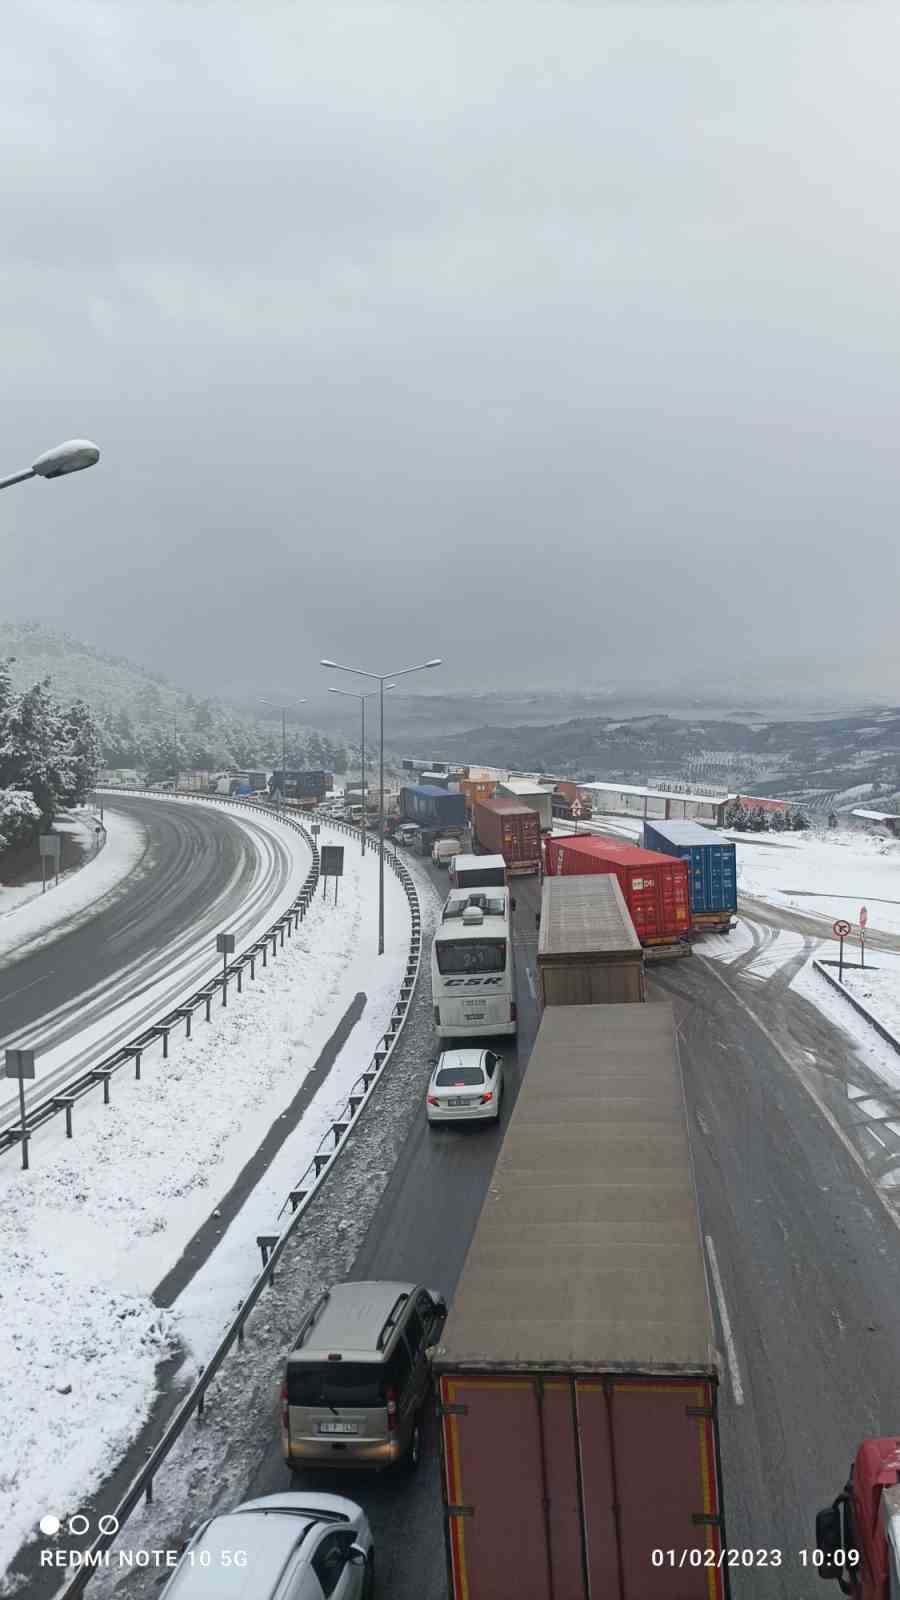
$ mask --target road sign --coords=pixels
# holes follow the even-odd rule
[[[583,808],[580,799],[576,798],[572,803],[571,808],[571,813],[573,817],[577,819],[580,818],[583,813]]]
[[[49,834],[51,835],[39,835],[39,843],[40,855],[43,857],[58,857],[60,853],[60,836]]]
[[[232,934],[218,934],[216,946],[217,952],[225,955],[234,953],[235,945],[235,936]]]
[[[9,1049],[5,1050],[5,1076],[10,1077],[34,1079],[36,1075],[35,1062],[35,1054],[34,1050]]]
[[[868,913],[867,909],[864,905],[860,910],[859,915],[859,925],[861,929],[865,929],[868,921]]]
[[[320,859],[320,868],[323,878],[332,876],[339,877],[343,875],[344,846],[325,845],[321,848]]]
[[[843,919],[834,921],[832,931],[837,938],[842,939],[850,935],[851,931],[851,923]]]

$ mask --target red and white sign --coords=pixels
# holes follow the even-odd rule
[[[859,915],[859,927],[864,930],[866,928],[868,920],[868,913],[867,909],[864,905],[860,910]]]
[[[580,818],[583,812],[583,808],[580,800],[576,797],[571,806],[571,815],[576,819]]]
[[[851,924],[843,919],[833,922],[833,934],[838,938],[844,938],[850,935],[851,931]]]

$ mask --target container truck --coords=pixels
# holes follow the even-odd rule
[[[613,874],[547,877],[543,882],[537,962],[542,1006],[639,1002],[645,999],[643,952],[617,880]]]
[[[333,775],[317,769],[278,769],[273,772],[269,781],[269,791],[272,796],[279,795],[284,799],[294,801],[301,805],[314,807],[331,791],[333,784]]]
[[[484,854],[502,854],[509,874],[538,872],[541,867],[541,839],[539,818],[533,809],[512,798],[499,796],[490,800],[476,802],[473,808],[473,826],[476,850]]]
[[[452,888],[485,887],[505,887],[508,881],[506,863],[502,855],[489,855],[457,854],[450,866],[449,873]]]
[[[729,1600],[717,1420],[718,1368],[671,1004],[553,1007],[545,1011],[443,1333],[430,1353],[437,1389],[450,1596],[464,1600]]]
[[[465,777],[459,780],[459,790],[466,798],[467,811],[470,816],[475,803],[479,801],[491,799],[494,795],[496,788],[496,780]]]
[[[417,848],[421,854],[430,856],[435,840],[454,838],[461,849],[469,844],[464,797],[458,793],[452,793],[436,785],[419,784],[402,786],[399,795],[399,815],[402,823],[415,823],[419,829]]]
[[[736,845],[714,831],[692,821],[668,821],[654,823],[644,822],[643,843],[645,848],[683,859],[688,867],[690,900],[693,927],[699,931],[730,931],[737,906]]]
[[[549,832],[552,827],[552,791],[533,781],[510,778],[497,785],[497,796],[508,796],[533,809],[538,815],[542,832]]]
[[[591,873],[614,874],[618,881],[640,942],[654,959],[691,954],[689,939],[691,923],[687,865],[684,861],[636,846],[593,835],[567,835],[546,840],[545,850],[547,876],[579,875]]]
[[[812,1560],[821,1579],[837,1581],[841,1593],[857,1600],[894,1600],[900,1593],[900,1435],[868,1439],[858,1448],[846,1486],[831,1506],[817,1513],[815,1549]]]

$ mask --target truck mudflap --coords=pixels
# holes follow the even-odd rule
[[[442,1375],[438,1379],[448,1567],[452,1600],[675,1600],[730,1600],[729,1577],[721,1556],[724,1548],[714,1382],[705,1379],[629,1378],[550,1375]]]

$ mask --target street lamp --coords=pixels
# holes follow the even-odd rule
[[[282,705],[262,697],[256,696],[258,701],[281,711],[282,721],[282,772],[281,805],[283,809],[285,799],[284,790],[286,783],[286,709],[293,709],[309,702],[305,698]]]
[[[378,683],[380,728],[379,737],[379,896],[378,955],[384,953],[384,689],[389,680],[415,672],[440,666],[443,662],[439,657],[407,668],[382,675],[338,663],[330,659],[323,659],[320,664],[325,667],[348,672],[374,680]]]
[[[361,843],[361,855],[365,855],[366,835],[367,793],[366,776],[366,700],[378,691],[373,690],[363,693],[343,690],[329,685],[329,691],[341,695],[359,700],[361,709],[361,782],[363,801],[363,825]],[[390,689],[396,686],[392,683],[387,683],[384,689]]]
[[[98,447],[88,440],[77,439],[70,440],[39,455],[30,467],[0,480],[0,490],[34,477],[50,479],[83,470],[96,464],[100,455]]]

